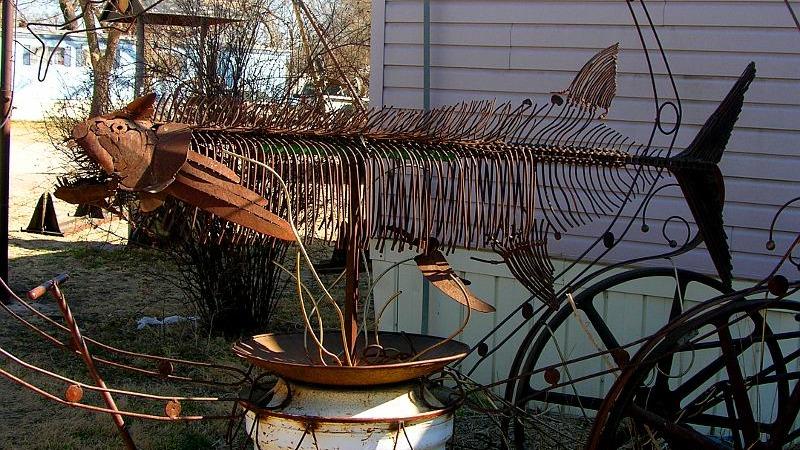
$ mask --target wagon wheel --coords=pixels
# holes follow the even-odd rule
[[[663,449],[670,448],[748,449],[778,449],[800,436],[800,431],[795,424],[800,406],[800,374],[798,370],[800,303],[771,297],[761,290],[724,296],[692,309],[671,323],[644,345],[616,381],[599,411],[587,448],[592,449],[625,448]]]
[[[569,416],[585,419],[584,427],[588,429],[590,419],[601,405],[619,367],[623,365],[647,337],[683,312],[682,299],[707,299],[728,291],[723,285],[713,278],[690,271],[665,267],[632,270],[611,276],[581,291],[574,299],[578,314],[566,300],[558,311],[539,318],[524,339],[512,365],[505,395],[507,399],[520,408],[536,407],[551,412],[557,407]],[[632,317],[631,308],[642,308],[641,296],[629,297],[619,291],[640,292],[645,285],[671,281],[675,288],[672,300],[648,300],[650,307],[657,302],[659,313],[645,316],[643,309],[638,317]],[[549,446],[572,448],[583,439],[574,435],[570,444],[563,443],[565,436],[552,436],[550,440],[535,436],[518,423],[514,428],[514,438],[517,449],[536,448],[536,441]],[[565,360],[575,362],[564,365]],[[638,330],[630,330],[635,325]]]

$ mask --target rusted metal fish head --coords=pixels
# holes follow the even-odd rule
[[[118,183],[118,188],[127,191],[156,193],[162,191],[174,181],[178,172],[187,161],[191,138],[190,126],[172,123],[155,126],[152,121],[153,107],[156,95],[150,94],[135,100],[121,110],[105,115],[91,118],[77,125],[72,132],[72,138],[103,171]]]
[[[191,151],[192,129],[189,125],[175,122],[153,123],[155,95],[149,94],[135,100],[121,110],[89,119],[77,125],[72,131],[72,139],[101,170],[102,176],[61,183],[55,196],[70,203],[108,205],[100,201],[110,197],[119,191],[134,193],[141,212],[149,212],[161,206],[168,195],[226,220],[259,233],[285,240],[294,241],[295,236],[288,222],[269,211],[267,201],[259,194],[241,185],[239,175],[229,167],[207,156]]]

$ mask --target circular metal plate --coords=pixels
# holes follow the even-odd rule
[[[424,354],[419,360],[375,363],[373,358],[364,358],[364,338],[360,336],[356,343],[357,362],[355,366],[340,366],[332,362],[330,358],[326,358],[327,365],[322,364],[311,337],[307,341],[307,351],[303,333],[289,333],[285,334],[264,334],[245,339],[235,344],[232,351],[257,366],[271,371],[284,378],[298,382],[331,386],[369,386],[398,383],[422,377],[440,371],[447,365],[464,357],[469,350],[468,346],[460,342],[451,340]],[[403,354],[413,354],[445,340],[437,337],[403,333],[381,332],[379,336],[382,347]],[[341,335],[339,331],[329,331],[324,334],[323,341],[327,350],[335,354],[340,354],[342,350]],[[373,355],[375,348],[370,346],[366,354]],[[370,344],[374,344],[374,339],[370,339]]]

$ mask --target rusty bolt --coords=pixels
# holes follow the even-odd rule
[[[616,239],[614,234],[610,232],[605,232],[602,238],[603,242],[603,244],[607,249],[611,249],[615,244]]]
[[[777,297],[781,297],[787,294],[788,288],[788,282],[787,278],[782,275],[776,275],[769,280],[768,285],[769,292],[773,295]]]
[[[533,306],[529,303],[525,303],[522,307],[522,311],[521,309],[522,314],[525,319],[530,319],[532,318],[534,314],[534,310]]]
[[[76,384],[72,384],[66,389],[65,394],[65,398],[68,402],[72,403],[76,403],[81,401],[83,397],[83,390],[80,386]]]
[[[555,367],[550,367],[545,370],[544,375],[544,379],[548,384],[552,386],[557,384],[560,380],[560,372]]]
[[[614,348],[610,352],[614,360],[620,368],[626,366],[630,361],[630,357],[629,353],[625,350],[621,348]]]
[[[167,417],[174,419],[180,416],[181,412],[181,403],[176,400],[171,400],[166,403],[165,408],[165,413]]]

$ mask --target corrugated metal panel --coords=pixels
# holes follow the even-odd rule
[[[748,94],[745,108],[721,166],[726,175],[727,201],[725,219],[734,256],[734,275],[743,278],[759,278],[773,257],[763,246],[772,210],[796,194],[800,173],[800,155],[795,144],[800,136],[800,37],[782,1],[656,1],[647,3],[669,57],[684,105],[683,127],[677,146],[686,145],[749,61],[757,62],[759,75]],[[431,5],[431,101],[434,106],[466,100],[492,98],[517,102],[527,98],[540,98],[567,86],[580,66],[598,50],[614,42],[620,42],[619,91],[608,120],[610,126],[630,136],[646,141],[655,115],[647,66],[625,1],[432,0]],[[383,21],[380,34],[373,34],[373,52],[381,53],[380,84],[371,86],[383,105],[422,107],[422,2],[415,0],[389,0],[378,2]],[[622,247],[612,261],[660,250],[653,236],[629,236],[633,243]],[[575,238],[553,246],[553,255],[575,256],[596,227],[574,230]],[[652,209],[688,213],[677,193],[665,193],[664,199],[656,199]],[[678,263],[706,271],[711,267],[704,255],[696,252]],[[800,220],[800,209],[792,208],[780,226],[783,231],[790,231]],[[663,75],[665,69],[656,63],[655,72]],[[659,74],[657,83],[664,84],[667,78]]]

